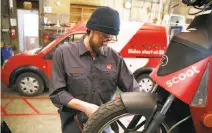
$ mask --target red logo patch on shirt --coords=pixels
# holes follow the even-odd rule
[[[83,68],[81,67],[72,67],[71,69],[71,73],[83,73]]]
[[[112,64],[107,64],[106,66],[107,70],[112,70]]]

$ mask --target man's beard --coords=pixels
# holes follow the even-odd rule
[[[100,53],[100,49],[95,47],[95,46],[91,44],[91,48],[93,52],[97,55],[101,54]]]
[[[89,42],[91,48],[93,52],[97,55],[99,55],[101,53],[101,49],[103,48],[99,47],[100,48],[96,47],[98,45],[95,45],[92,41],[92,37]]]

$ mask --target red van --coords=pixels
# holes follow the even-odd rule
[[[77,24],[73,27],[69,29],[62,35],[58,38],[53,41],[43,48],[34,49],[26,52],[20,53],[16,55],[11,57],[4,62],[2,69],[2,82],[9,87],[15,88],[19,93],[25,96],[34,96],[40,94],[44,89],[49,87],[49,80],[51,72],[52,56],[56,48],[66,42],[72,41],[80,39],[84,36],[86,32],[86,27],[84,22]],[[160,26],[156,25],[143,23],[133,22],[121,22],[121,29],[119,37],[118,35],[118,40],[115,44],[111,44],[107,45],[118,51],[122,55],[125,60],[127,65],[132,73],[134,73],[135,77],[142,88],[146,88],[146,91],[151,91],[154,84],[148,75],[157,65],[160,61],[160,59],[165,52],[167,45],[167,36],[165,27]]]

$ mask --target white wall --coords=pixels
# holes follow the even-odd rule
[[[129,9],[124,8],[124,1],[126,0],[105,0],[103,4],[106,6],[112,7],[113,8],[117,10],[120,14],[121,19],[124,20],[140,21],[143,22],[153,22],[154,18],[158,18],[159,13],[160,15],[162,14],[162,10],[163,8],[161,8],[161,11],[159,12],[160,6],[160,2],[164,0],[152,0],[154,1],[149,0],[143,1],[145,0],[132,0],[132,7],[133,8]],[[161,7],[164,7],[163,6],[162,4]]]
[[[187,16],[187,14],[189,7],[185,6],[187,5],[182,4],[182,0],[132,0],[132,7],[133,8],[129,9],[124,8],[124,1],[126,0],[102,0],[103,5],[111,7],[117,10],[120,14],[121,19],[124,20],[140,21],[145,22],[153,22],[154,19],[158,19],[158,21],[156,22],[160,22],[164,14],[172,13],[181,14]],[[169,4],[173,5],[177,4],[178,2],[180,5],[176,7],[171,9]],[[161,23],[158,23],[159,24]]]

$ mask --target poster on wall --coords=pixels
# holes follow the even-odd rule
[[[11,26],[17,26],[17,23],[15,18],[11,18],[10,21]]]

